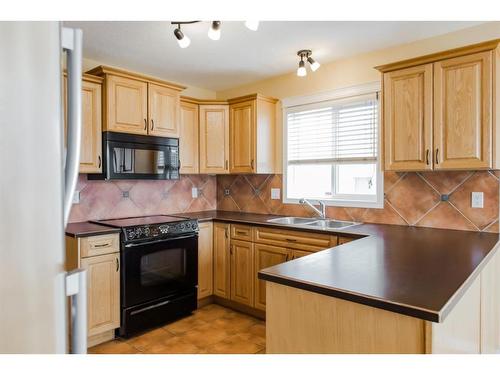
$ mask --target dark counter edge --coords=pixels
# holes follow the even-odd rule
[[[76,222],[74,223],[68,223],[65,231],[65,235],[69,237],[78,238],[83,237],[87,237],[99,235],[115,233],[120,233],[120,228],[114,228],[92,223],[88,222]]]

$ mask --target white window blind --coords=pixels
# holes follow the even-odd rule
[[[364,161],[375,161],[377,157],[377,122],[378,112],[377,94],[372,94],[296,107],[287,108],[287,148],[289,165],[306,164],[315,164],[350,163]]]

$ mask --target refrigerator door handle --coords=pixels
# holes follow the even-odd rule
[[[67,76],[68,94],[67,101],[68,105],[67,114],[67,148],[64,173],[65,182],[64,201],[64,225],[66,226],[70,214],[74,190],[75,190],[79,171],[80,148],[81,140],[82,118],[82,31],[79,29],[63,28],[61,33],[62,45],[63,50],[67,53]]]
[[[67,273],[66,278],[66,295],[71,298],[71,302],[70,306],[71,312],[71,345],[70,352],[73,354],[87,354],[87,271],[84,269],[77,269]]]

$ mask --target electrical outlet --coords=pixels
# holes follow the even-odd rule
[[[192,189],[192,198],[198,198],[199,192],[198,193],[198,188],[194,187]]]
[[[483,208],[484,206],[484,193],[482,192],[472,192],[471,205],[472,208]]]
[[[271,199],[280,199],[280,188],[272,188],[271,191]]]
[[[75,189],[73,196],[72,203],[75,204],[79,204],[80,202],[80,191],[76,190]]]

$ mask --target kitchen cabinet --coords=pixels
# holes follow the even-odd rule
[[[180,106],[180,99],[178,91],[170,88],[151,83],[148,83],[148,103],[149,125],[149,134],[151,135],[167,137],[179,137],[179,121],[178,121]]]
[[[230,299],[230,243],[229,234],[230,224],[215,222],[213,225],[213,263],[213,270],[214,274],[213,279],[213,294],[223,298]]]
[[[102,143],[101,139],[102,131],[102,78],[95,76],[84,74],[82,80],[82,126],[81,139],[80,160],[79,173],[98,173],[102,172]],[[65,115],[67,112],[66,93],[65,95],[64,105]],[[66,74],[65,73],[64,82],[65,94],[67,91]],[[65,116],[65,132],[66,130],[66,114]]]
[[[404,69],[384,74],[384,122],[385,170],[424,170],[433,169],[430,161],[432,149],[432,70],[432,63]]]
[[[230,296],[233,301],[250,306],[253,306],[253,301],[254,297],[253,293],[254,287],[254,276],[253,272],[254,254],[253,243],[247,241],[231,240],[230,251],[231,260],[230,279],[231,280],[230,287]]]
[[[187,174],[194,174],[199,173],[199,117],[198,104],[188,101],[181,97],[180,108],[180,127],[179,131],[180,153],[180,162],[181,164],[180,173]]]
[[[211,222],[201,222],[199,226],[198,253],[198,299],[207,297],[213,294],[213,235],[212,237],[213,226]]]
[[[119,233],[113,233],[86,237],[74,237],[66,236],[66,270],[70,271],[79,268],[87,269],[87,286],[88,342],[89,348],[102,342],[112,340],[114,336],[115,329],[120,326],[120,256]]]
[[[499,40],[487,42],[377,67],[383,74],[383,109],[382,120],[384,169],[395,171],[494,169],[500,168],[500,120],[497,112],[497,95],[500,85]]]
[[[199,148],[199,164],[200,173],[221,174],[229,173],[229,106],[223,105],[199,105],[199,127],[200,125],[199,139],[200,143]]]
[[[315,253],[310,251],[295,250],[291,250],[291,259],[296,259]]]
[[[230,151],[229,162],[229,166],[230,173],[274,173],[276,169],[275,156],[275,138],[276,134],[275,105],[278,100],[257,94],[246,96],[228,100],[230,111],[229,145]]]
[[[87,306],[88,326],[88,335],[90,336],[102,333],[120,327],[120,293],[119,252],[109,254],[85,258],[81,259],[81,268],[87,269],[87,284],[88,302]]]
[[[490,142],[492,130],[491,102],[492,96],[492,51],[485,52],[448,59],[434,63],[434,120],[435,162],[434,169],[484,169],[491,167],[491,149]]]
[[[283,247],[272,246],[260,244],[254,244],[255,263],[254,284],[254,307],[260,309],[265,310],[266,302],[266,290],[265,281],[258,279],[258,272],[263,269],[285,262],[291,259],[291,251]]]
[[[179,121],[180,93],[185,87],[161,80],[153,77],[106,66],[99,66],[87,72],[104,78],[104,118],[103,130],[143,135],[148,135],[168,137],[179,137]]]

